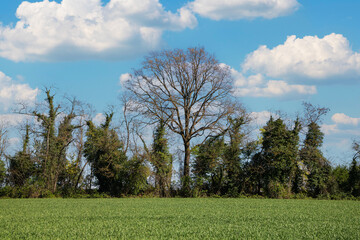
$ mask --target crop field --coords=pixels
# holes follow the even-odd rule
[[[216,199],[212,198],[202,199],[155,199],[126,198],[126,199],[0,199],[0,239],[360,239],[360,202],[352,201],[296,200],[254,199]]]

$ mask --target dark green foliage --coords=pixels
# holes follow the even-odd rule
[[[17,152],[14,156],[10,157],[9,160],[10,165],[9,168],[10,180],[14,186],[17,186],[22,187],[29,179],[34,173],[35,175],[35,165],[31,155],[28,150],[29,138],[29,133],[30,127],[28,124],[26,127],[26,132],[23,141],[23,147],[22,151]]]
[[[146,165],[145,160],[140,156],[134,156],[129,160],[124,163],[124,165],[123,170],[119,173],[121,174],[122,186],[124,186],[121,193],[127,195],[138,195],[144,193],[148,188],[147,178],[149,177],[149,169]]]
[[[218,136],[216,137],[212,137],[210,138],[202,144],[198,146],[194,153],[196,157],[193,166],[193,172],[196,176],[195,181],[197,187],[200,191],[204,191],[209,194],[220,194],[221,189],[224,183],[224,166],[223,157],[224,149],[225,145],[223,137]]]
[[[228,144],[226,144],[224,152],[224,163],[226,174],[226,187],[225,191],[228,195],[233,196],[237,196],[242,189],[243,179],[243,169],[242,171],[243,165],[241,155],[243,152],[243,139],[245,135],[242,132],[242,128],[246,122],[246,117],[240,117],[235,119],[231,118],[228,119],[230,124],[228,131],[229,138],[230,140]]]
[[[5,181],[6,175],[6,171],[5,164],[1,158],[0,159],[0,187],[3,186],[3,185]]]
[[[151,159],[151,164],[153,165],[155,173],[155,188],[159,196],[164,197],[168,197],[170,193],[171,182],[172,172],[172,163],[173,161],[172,156],[169,152],[166,136],[165,125],[164,120],[160,120],[160,122],[154,133],[154,139],[152,148]]]
[[[350,168],[349,173],[348,183],[349,191],[353,196],[360,196],[360,168],[359,164],[357,160],[360,159],[360,143],[358,142],[354,142],[353,147],[353,148],[355,152]]]
[[[266,192],[271,197],[280,197],[280,195],[288,195],[291,193],[292,185],[296,177],[297,163],[298,150],[300,125],[299,121],[295,121],[293,129],[288,130],[286,126],[281,118],[274,120],[272,116],[262,132],[263,137],[262,142],[262,147],[261,152],[255,155],[253,161],[253,167],[257,169],[258,178],[258,183]]]
[[[349,188],[349,192],[355,197],[360,196],[360,169],[359,165],[356,160],[356,158],[354,158],[351,164],[349,172],[348,184]]]
[[[314,148],[318,148],[322,147],[324,134],[321,132],[320,127],[317,123],[313,122],[312,122],[308,125],[308,129],[305,140],[304,141],[304,145],[307,146]]]
[[[348,191],[348,186],[349,172],[348,167],[344,166],[338,166],[334,168],[332,172],[332,175],[335,179],[335,181],[337,185],[337,192],[339,192],[344,193]]]
[[[244,146],[244,139],[243,127],[246,123],[246,115],[238,118],[228,117],[229,127],[219,135],[208,138],[204,143],[199,145],[194,153],[196,157],[193,166],[195,176],[195,182],[198,190],[207,192],[209,194],[226,194],[229,196],[237,196],[242,190],[244,182],[243,160],[241,155],[246,155],[246,150]],[[224,142],[226,137],[229,142]]]
[[[90,163],[92,171],[98,182],[100,192],[106,192],[116,196],[124,190],[124,184],[121,178],[125,170],[124,167],[124,163],[126,162],[127,158],[123,149],[123,145],[114,129],[110,128],[110,124],[114,113],[111,113],[106,115],[105,123],[98,127],[97,127],[90,121],[87,122],[88,130],[86,134],[87,138],[85,145],[84,154]]]
[[[305,167],[304,171],[307,173],[306,189],[307,189],[309,195],[315,197],[319,195],[329,194],[329,188],[328,182],[330,178],[331,171],[331,167],[329,162],[322,154],[321,150],[319,149],[322,145],[323,139],[324,134],[320,131],[320,127],[316,122],[311,122],[308,126],[308,130],[304,141],[304,145],[300,152],[300,160],[304,163]]]
[[[261,162],[260,156],[259,152],[261,151],[262,138],[248,143],[243,150],[243,155],[245,160],[243,168],[243,174],[244,172],[243,181],[244,186],[242,191],[248,194],[253,194],[260,195],[263,184],[263,178],[264,168]]]
[[[11,181],[13,185],[19,186],[23,186],[35,172],[35,167],[30,154],[28,153],[18,152],[18,153],[9,159],[10,165],[9,169],[10,177],[10,181]]]

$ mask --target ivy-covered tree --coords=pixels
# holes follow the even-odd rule
[[[226,175],[226,193],[231,196],[235,196],[242,190],[243,178],[243,165],[241,157],[243,150],[244,146],[242,146],[245,135],[242,131],[242,127],[246,124],[248,120],[246,116],[242,116],[237,118],[233,118],[229,117],[229,122],[230,126],[226,133],[229,135],[229,142],[226,144],[224,152],[224,163]]]
[[[337,186],[337,192],[345,193],[348,192],[349,170],[350,169],[346,166],[336,166],[333,170],[331,175],[333,176],[336,182]]]
[[[193,165],[193,173],[195,177],[195,184],[199,191],[204,191],[210,194],[220,194],[224,184],[225,178],[223,157],[225,144],[223,136],[216,136],[208,138],[204,143],[197,146],[194,151],[195,159]]]
[[[329,108],[317,106],[312,105],[311,103],[303,102],[304,112],[304,118],[303,123],[307,128],[307,130],[304,142],[299,154],[302,174],[303,174],[303,183],[305,186],[305,191],[307,191],[308,195],[315,197],[321,194],[328,194],[330,189],[329,188],[329,184],[331,176],[331,167],[329,162],[323,155],[320,149],[322,145],[324,136],[320,128],[321,118],[329,112]]]
[[[138,195],[144,193],[148,189],[149,185],[147,181],[150,174],[150,170],[146,163],[145,158],[140,155],[135,155],[124,163],[123,170],[120,172],[123,189],[121,194],[132,195]]]
[[[329,193],[327,184],[331,173],[331,167],[329,162],[323,155],[320,149],[321,145],[322,146],[324,134],[321,132],[320,127],[316,122],[310,122],[304,142],[304,144],[300,151],[300,160],[305,164],[305,169],[308,173],[306,187],[309,195],[315,197],[321,194],[327,194]]]
[[[59,177],[65,172],[67,161],[67,151],[73,139],[72,136],[74,129],[81,127],[72,124],[76,116],[75,109],[77,106],[77,101],[71,101],[71,110],[67,113],[64,111],[60,111],[63,107],[59,104],[55,105],[54,98],[55,95],[52,95],[50,90],[46,90],[46,104],[47,112],[45,113],[35,110],[30,114],[35,117],[40,124],[40,128],[41,135],[39,140],[36,145],[36,160],[41,172],[40,176],[46,189],[55,192],[59,183]],[[62,119],[59,120],[60,113]]]
[[[0,161],[0,187],[4,184],[6,176],[6,171],[5,164],[1,158]]]
[[[355,151],[352,162],[350,168],[349,172],[349,176],[348,181],[349,191],[352,195],[357,197],[360,196],[360,167],[358,161],[357,163],[357,159],[360,159],[360,144],[354,141],[353,148]]]
[[[22,187],[28,180],[31,176],[35,174],[35,165],[31,155],[28,148],[29,148],[29,144],[30,138],[29,134],[30,126],[26,124],[25,136],[24,134],[22,150],[18,152],[13,156],[9,158],[9,167],[10,181],[11,181],[13,185]]]
[[[170,193],[172,172],[172,164],[173,160],[172,156],[169,152],[166,136],[165,126],[166,126],[163,120],[160,120],[159,124],[154,132],[154,139],[152,149],[151,158],[151,164],[153,165],[155,173],[155,188],[158,195],[162,197],[168,197]]]
[[[84,155],[88,160],[91,165],[92,171],[97,180],[99,187],[99,191],[109,193],[113,195],[119,195],[124,189],[124,185],[122,179],[121,180],[124,170],[124,163],[128,160],[123,149],[123,144],[120,140],[115,130],[110,125],[114,113],[106,114],[106,121],[98,127],[95,126],[92,121],[87,121],[88,129],[86,135],[87,139],[84,148]]]
[[[295,178],[297,162],[299,138],[300,124],[298,120],[295,121],[293,129],[288,129],[281,118],[274,120],[272,116],[263,129],[262,134],[263,136],[261,152],[255,155],[253,160],[257,168],[261,170],[261,179],[258,180],[266,192],[271,197],[279,197],[283,195],[291,193],[292,185]]]

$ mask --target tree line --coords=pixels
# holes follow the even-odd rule
[[[360,146],[356,141],[353,145],[354,155],[350,166],[333,166],[323,155],[321,151],[324,135],[320,129],[321,119],[330,110],[304,102],[304,113],[293,121],[274,113],[260,130],[260,135],[254,140],[252,125],[253,119],[240,102],[231,94],[233,90],[230,70],[202,48],[190,48],[156,52],[148,55],[139,69],[135,70],[123,87],[121,116],[118,120],[113,109],[106,112],[104,121],[99,124],[91,120],[91,109],[74,98],[66,98],[63,103],[58,103],[51,89],[45,89],[45,101],[34,107],[20,106],[17,112],[29,116],[33,121],[28,121],[22,130],[22,147],[10,155],[7,150],[6,125],[0,129],[0,195],[9,197],[92,196],[148,196],[171,197],[175,196],[192,197],[219,196],[237,197],[242,196],[259,196],[275,198],[309,197],[318,198],[343,198],[360,197]],[[152,129],[152,138],[147,134]],[[180,150],[175,146],[183,146]]]

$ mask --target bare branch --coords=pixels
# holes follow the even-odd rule
[[[203,48],[190,48],[186,50],[179,49],[171,51],[164,51],[151,53],[145,60],[139,70],[135,70],[132,78],[128,81],[126,86],[130,93],[133,101],[133,105],[132,109],[140,113],[151,121],[157,120],[158,121],[162,120],[171,131],[180,135],[184,143],[185,154],[184,169],[184,176],[189,176],[190,141],[194,138],[201,136],[208,131],[215,131],[222,128],[221,125],[225,122],[228,115],[235,111],[231,100],[232,80],[229,68],[221,66],[215,57],[206,52]]]

